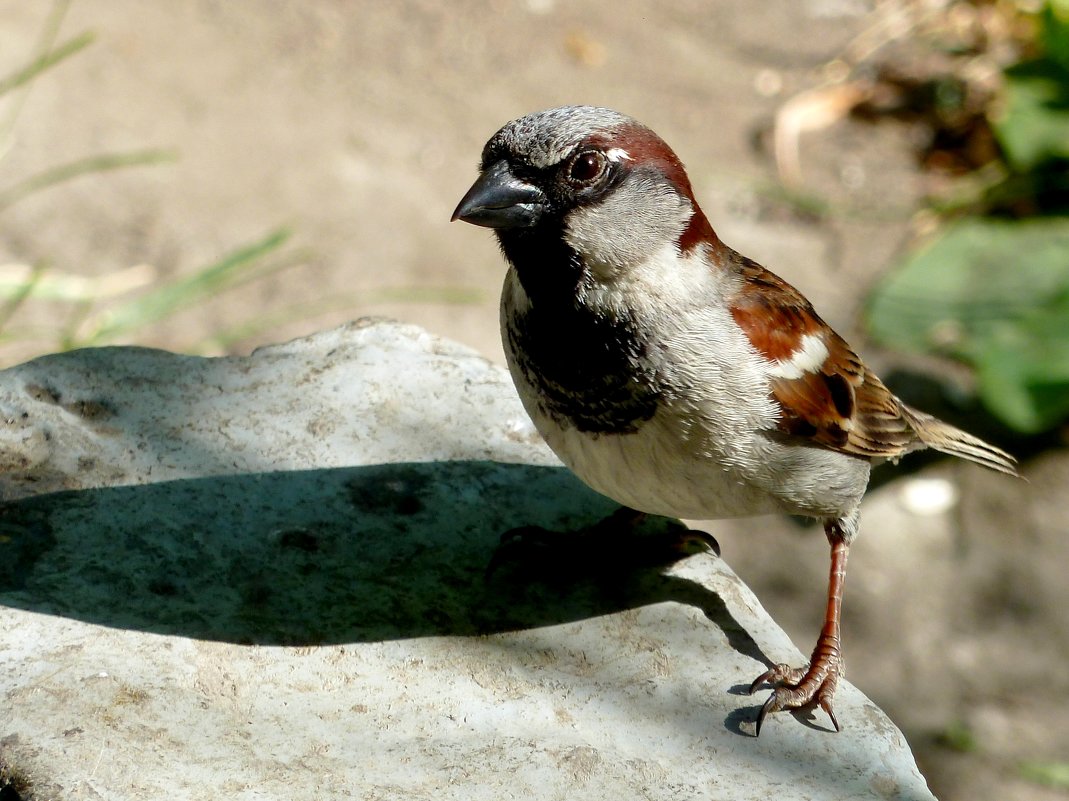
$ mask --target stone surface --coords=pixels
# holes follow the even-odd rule
[[[5,505],[0,512],[0,618],[0,765],[33,799],[280,798],[932,799],[899,731],[849,683],[840,688],[837,710],[845,731],[832,736],[822,716],[777,715],[755,740],[751,723],[762,698],[743,695],[745,686],[768,662],[803,658],[725,563],[707,552],[684,558],[660,548],[674,530],[661,520],[615,549],[547,563],[514,560],[485,575],[502,531],[532,523],[569,531],[602,518],[614,505],[581,486],[534,437],[505,374],[474,353],[410,326],[366,321],[240,358],[202,359],[126,347],[48,357],[0,373]]]

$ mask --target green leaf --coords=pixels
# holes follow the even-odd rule
[[[1069,789],[1069,762],[1046,762],[1033,761],[1022,763],[1019,767],[1021,775],[1027,780],[1054,788]]]
[[[1069,0],[1048,0],[1040,17],[1041,28],[1040,32],[1044,50],[1047,56],[1059,63],[1063,67],[1069,70]]]
[[[1005,71],[1005,89],[1004,106],[1001,113],[994,115],[992,121],[995,133],[1009,163],[1015,169],[1023,172],[1049,161],[1069,158],[1069,68],[1048,58],[1016,65]]]
[[[965,219],[949,227],[941,237],[911,256],[871,294],[866,314],[868,329],[875,340],[892,348],[941,353],[963,360],[977,369],[979,397],[1002,421],[1021,432],[1036,432],[1052,427],[1069,416],[1069,217],[1011,221],[977,218]]]
[[[1069,293],[1064,299],[1026,314],[1014,324],[1006,324],[995,329],[978,354],[976,362],[980,393],[990,410],[1016,430],[1031,433],[1043,431],[1069,416]]]

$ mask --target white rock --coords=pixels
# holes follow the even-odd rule
[[[755,740],[751,723],[760,700],[739,692],[770,661],[803,659],[723,561],[703,553],[663,569],[627,563],[631,540],[557,576],[508,563],[487,580],[483,575],[503,530],[533,523],[570,530],[598,519],[614,507],[579,484],[531,434],[506,374],[474,353],[410,326],[366,321],[240,358],[202,359],[132,348],[92,350],[47,357],[0,373],[0,404],[4,410],[1,487],[8,500],[0,520],[0,642],[0,766],[27,783],[39,799],[265,798],[932,799],[900,733],[874,705],[847,683],[838,692],[841,735],[828,734],[825,718],[777,714]]]

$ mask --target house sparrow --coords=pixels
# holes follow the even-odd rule
[[[550,447],[587,485],[626,506],[648,513],[699,520],[780,512],[820,518],[832,551],[825,621],[808,666],[775,665],[752,682],[751,693],[767,682],[774,689],[757,716],[756,734],[769,713],[818,704],[840,730],[831,703],[843,666],[840,638],[840,613],[848,550],[858,531],[859,510],[873,464],[928,447],[1016,476],[1015,460],[999,449],[907,405],[890,392],[794,287],[721,242],[697,203],[681,161],[658,135],[632,118],[604,108],[569,106],[534,113],[508,123],[489,140],[482,153],[479,176],[451,218],[494,229],[508,265],[501,302],[502,335],[508,366],[525,408]]]

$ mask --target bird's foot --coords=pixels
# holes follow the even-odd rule
[[[751,695],[764,684],[773,685],[773,692],[760,709],[756,721],[755,736],[759,736],[762,725],[767,715],[783,710],[797,709],[815,705],[824,710],[828,715],[836,732],[841,730],[833,710],[832,701],[838,682],[843,673],[843,662],[837,641],[825,643],[822,637],[809,665],[805,667],[793,668],[785,664],[777,664],[757,677],[749,689]]]

